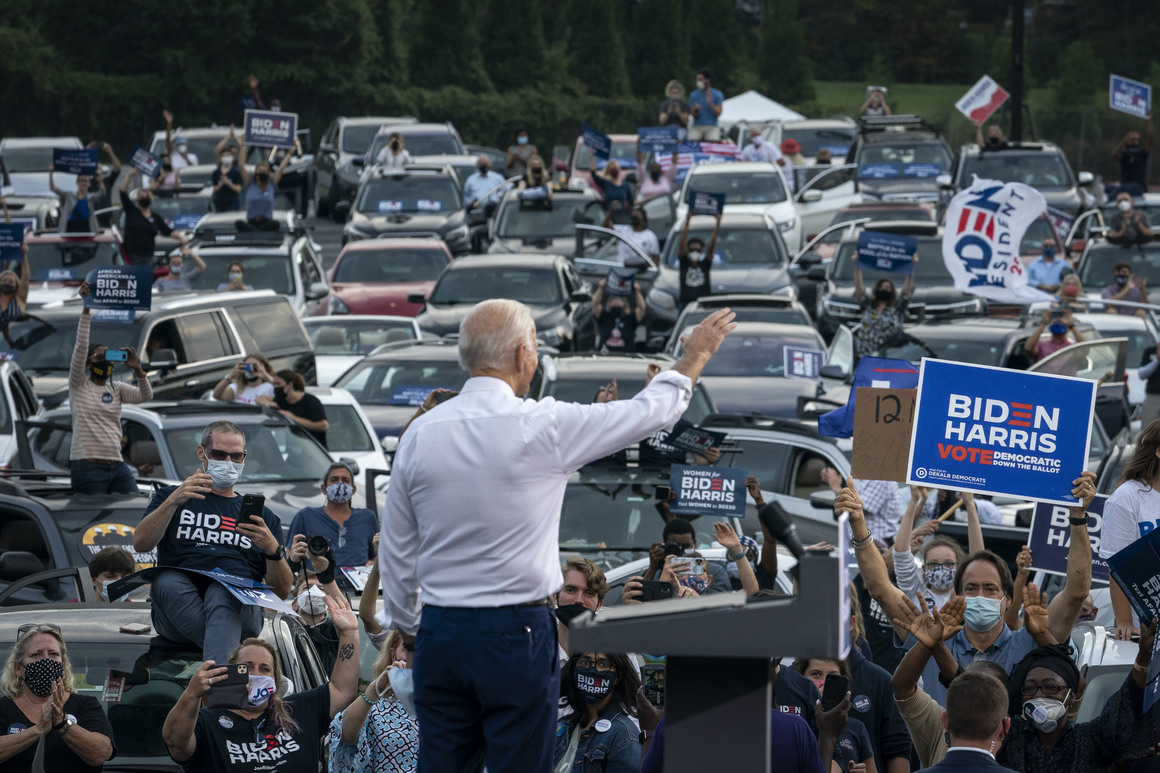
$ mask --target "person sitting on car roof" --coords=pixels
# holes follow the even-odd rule
[[[49,164],[49,188],[60,197],[62,202],[58,230],[62,233],[96,233],[99,229],[94,203],[88,194],[93,177],[86,175],[76,175],[76,192],[62,191],[55,186],[54,175],[54,165]]]
[[[592,298],[592,310],[598,326],[598,334],[597,351],[632,353],[636,352],[636,329],[643,320],[646,312],[646,307],[640,284],[633,281],[633,295],[629,297],[606,294],[607,279],[601,279]]]
[[[274,220],[274,198],[285,169],[294,153],[287,151],[271,175],[270,164],[264,161],[258,163],[255,167],[252,178],[244,163],[239,163],[238,170],[242,178],[245,202],[246,219],[235,221],[239,231],[276,231],[280,228],[278,221]],[[238,157],[243,160],[246,155],[245,137],[238,137],[239,146]]]
[[[162,216],[152,211],[153,193],[143,188],[138,191],[135,204],[128,194],[133,182],[134,174],[126,174],[120,192],[120,198],[124,220],[124,248],[130,265],[154,265],[155,240],[158,234],[175,238],[182,248],[186,246],[187,240],[179,231],[175,231],[167,224]]]
[[[1146,289],[1147,277],[1133,275],[1131,264],[1125,261],[1120,261],[1115,264],[1113,271],[1113,282],[1105,287],[1101,293],[1101,298],[1108,300],[1125,301],[1145,304],[1149,302]],[[1142,317],[1148,316],[1148,310],[1142,308],[1126,307],[1109,304],[1106,307],[1107,313],[1116,314],[1132,315]]]
[[[1121,191],[1116,198],[1117,213],[1111,218],[1107,235],[1108,242],[1125,246],[1147,243],[1154,238],[1154,231],[1145,212],[1135,210],[1132,197],[1127,191]]]
[[[976,142],[979,147],[984,150],[992,150],[1007,149],[1009,145],[1000,126],[998,125],[992,125],[987,128],[986,140],[984,140],[981,125],[976,127]]]
[[[242,189],[242,178],[239,169],[243,164],[244,159],[236,164],[238,147],[235,127],[231,124],[229,134],[221,139],[215,149],[217,165],[211,177],[212,197],[215,212],[235,211],[241,209],[240,196]],[[231,140],[236,144],[230,145]]]
[[[854,268],[854,298],[861,304],[862,312],[859,328],[855,331],[854,338],[855,351],[858,356],[871,355],[894,335],[902,330],[913,289],[914,273],[907,275],[903,290],[900,296],[892,280],[884,276],[875,284],[873,297],[867,297],[863,286],[861,266],[855,261]],[[913,261],[919,260],[916,253]]]
[[[19,276],[11,269],[0,272],[0,326],[5,326],[5,335],[7,323],[24,315],[31,280],[28,256],[28,246],[26,242],[22,242],[21,247],[22,256]],[[3,210],[5,221],[9,225],[12,221],[5,197],[0,196],[0,206]]]
[[[715,248],[720,229],[722,217],[721,213],[716,214],[716,223],[707,248],[700,237],[689,238],[688,233],[692,216],[692,207],[690,207],[681,232],[679,250],[679,306],[678,313],[689,303],[702,297],[712,294],[711,279],[711,270],[714,259]]]
[[[597,171],[595,153],[590,156],[590,168],[593,185],[601,195],[605,213],[604,228],[613,225],[628,225],[630,218],[629,214],[635,207],[635,194],[620,166],[615,160],[609,160],[602,173]]]
[[[227,402],[237,402],[250,405],[256,405],[259,397],[274,397],[273,376],[273,366],[263,355],[256,353],[248,355],[243,361],[236,363],[232,371],[215,385],[213,392],[213,399]]]
[[[405,140],[398,131],[389,134],[387,145],[381,149],[375,160],[375,164],[381,167],[384,172],[393,173],[400,173],[404,171],[406,165],[413,163],[413,159],[410,153],[404,148]]]

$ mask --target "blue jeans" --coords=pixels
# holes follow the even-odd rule
[[[549,607],[507,607],[491,609],[444,608],[424,605],[413,657],[415,699],[420,730],[419,772],[478,770],[481,762],[485,762],[488,773],[540,773],[552,771],[559,682],[555,617]]]
[[[189,576],[179,571],[164,571],[153,580],[151,591],[151,613],[153,626],[158,634],[177,643],[194,645],[202,649],[204,659],[223,665],[243,639],[258,636],[262,625],[262,611],[260,607],[241,604],[222,584],[208,579],[203,593]]]
[[[132,468],[126,463],[111,464],[82,460],[75,460],[70,463],[71,484],[74,493],[103,495],[114,494],[138,494],[138,489]]]

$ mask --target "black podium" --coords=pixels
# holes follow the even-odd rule
[[[654,653],[667,655],[665,683],[666,698],[665,773],[704,773],[720,769],[738,773],[769,773],[771,766],[769,713],[771,709],[770,658],[790,656],[845,658],[850,648],[846,534],[845,516],[839,523],[839,544],[834,552],[805,554],[800,563],[800,594],[792,598],[746,602],[743,593],[715,594],[692,600],[677,599],[608,609],[578,618],[570,625],[569,644],[571,651]]]

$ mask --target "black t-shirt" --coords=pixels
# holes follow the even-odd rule
[[[891,684],[891,674],[873,663],[868,662],[857,648],[850,650],[849,659],[851,674],[850,689],[852,704],[849,716],[858,719],[864,723],[871,739],[877,770],[886,771],[885,760],[897,758],[911,758],[911,741],[908,729],[896,705]]]
[[[173,233],[162,217],[154,212],[147,219],[135,202],[122,189],[120,196],[125,221],[124,226],[123,241],[126,251],[131,258],[137,258],[136,264],[141,264],[141,259],[146,258],[152,259],[155,247],[155,240],[158,233],[169,236]]]
[[[858,574],[853,580],[862,612],[867,641],[872,652],[873,662],[892,674],[896,669],[906,651],[896,646],[893,626],[877,602],[872,599],[865,588],[862,576]]]
[[[250,720],[229,710],[201,708],[195,726],[196,749],[193,757],[181,764],[184,770],[211,773],[252,773],[256,771],[275,773],[317,773],[321,754],[321,738],[326,733],[331,719],[329,685],[324,685],[291,695],[286,701],[290,708],[292,717],[301,729],[293,735],[269,727],[266,715]]]
[[[224,185],[220,190],[215,190],[212,196],[214,207],[216,212],[236,211],[241,209],[240,194]],[[240,173],[236,166],[231,166],[225,177],[235,185],[241,186],[243,181]],[[211,178],[211,186],[217,186],[222,176],[221,167],[217,167],[213,172]]]
[[[848,717],[845,728],[838,738],[833,751],[833,760],[839,763],[843,771],[848,770],[848,763],[860,763],[873,756],[873,746],[868,732],[864,723],[853,717]]]
[[[75,719],[79,726],[88,731],[105,735],[113,742],[113,731],[106,715],[96,697],[70,694],[65,703],[65,713]],[[68,745],[60,733],[52,732],[45,737],[45,750],[44,754],[45,770],[51,773],[78,773],[101,770],[101,766],[88,766]],[[0,696],[0,726],[6,736],[26,731],[35,726],[36,722],[30,722],[13,700]],[[0,762],[0,773],[26,773],[31,769],[37,746],[33,744],[14,756]],[[115,742],[112,756],[116,755]]]
[[[322,402],[315,396],[305,392],[297,403],[290,404],[285,398],[282,392],[275,390],[275,401],[279,409],[286,410],[298,417],[312,421],[322,421],[327,419]],[[307,430],[312,435],[326,448],[326,433]]]
[[[1146,189],[1148,152],[1142,145],[1125,146],[1121,153],[1120,159],[1121,173],[1121,183],[1135,183]]]
[[[707,295],[711,295],[711,276],[712,256],[704,254],[700,262],[695,264],[688,260],[687,256],[681,255],[679,262],[680,302],[683,305]]]
[[[660,122],[660,125],[665,126],[672,125],[684,128],[685,122],[682,116],[687,116],[689,112],[689,105],[683,100],[674,98],[670,98],[661,102],[659,108],[659,112],[663,117]]]
[[[212,493],[206,493],[204,500],[190,499],[178,506],[158,547],[158,565],[208,571],[218,568],[233,575],[260,580],[266,575],[265,552],[236,530],[244,497],[239,494],[231,499]],[[282,544],[282,524],[270,508],[263,508],[262,517],[276,540]],[[159,506],[178,487],[171,486],[157,490],[145,511],[146,516]]]
[[[632,353],[636,351],[636,331],[638,324],[637,318],[632,309],[626,307],[622,315],[615,319],[607,308],[598,320],[598,326],[600,342],[597,348],[606,347],[610,353]]]

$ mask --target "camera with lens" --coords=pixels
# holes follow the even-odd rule
[[[319,535],[315,535],[308,538],[307,543],[307,549],[310,554],[316,556],[326,556],[330,549],[330,542],[326,537]]]
[[[684,556],[685,552],[683,547],[679,544],[674,542],[668,542],[664,544],[664,556]]]

